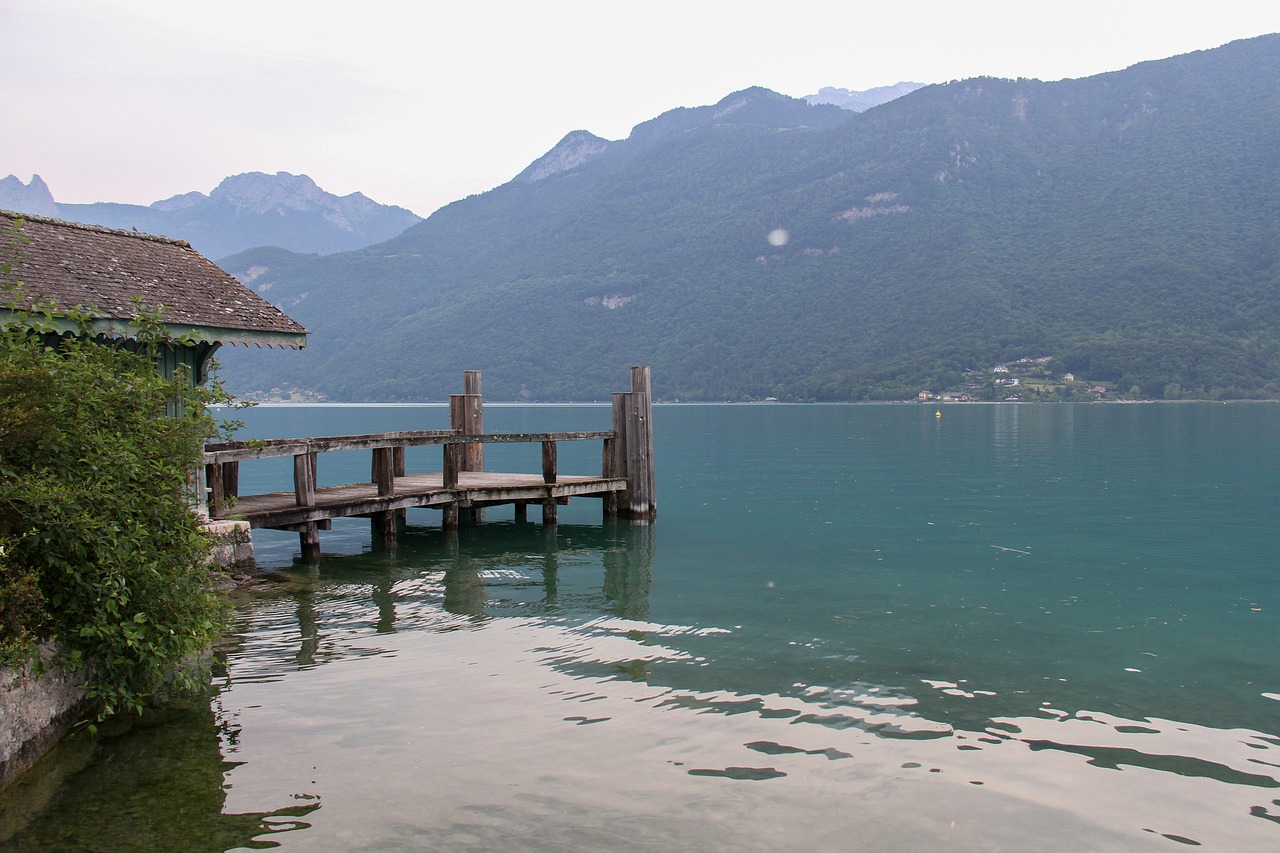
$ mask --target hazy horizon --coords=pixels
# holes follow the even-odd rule
[[[442,205],[507,182],[570,131],[581,129],[609,139],[624,138],[633,126],[672,108],[714,103],[732,92],[757,85],[799,98],[830,86],[860,91],[907,81],[933,83],[984,75],[1049,79],[1089,76],[1280,30],[1280,9],[1230,1],[1216,5],[1212,17],[1174,15],[1161,3],[1077,3],[1068,12],[1007,2],[985,2],[957,17],[954,6],[930,0],[903,9],[836,7],[826,3],[647,4],[643,9],[603,8],[587,2],[408,8],[381,0],[361,4],[220,2],[175,5],[148,0],[0,0],[0,94],[6,114],[25,118],[7,140],[0,174],[41,175],[60,203],[114,202],[146,205],[190,190],[208,193],[225,176],[248,172],[305,174],[335,196],[356,193],[427,216]]]

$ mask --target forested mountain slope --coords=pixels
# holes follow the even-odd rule
[[[1085,79],[1060,81],[979,79],[929,86],[859,115],[750,88],[711,107],[673,111],[637,127],[629,139],[610,143],[579,131],[511,183],[448,206],[395,239],[364,250],[320,258],[254,250],[222,262],[314,332],[305,354],[224,356],[234,387],[304,384],[343,400],[439,399],[456,390],[462,368],[484,370],[486,395],[496,399],[601,399],[631,364],[650,364],[660,397],[687,399],[896,399],[963,383],[965,371],[1025,356],[1056,356],[1066,369],[1149,396],[1280,396],[1280,36],[1270,35]]]

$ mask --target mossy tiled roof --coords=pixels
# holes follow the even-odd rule
[[[121,327],[136,314],[135,296],[145,312],[161,307],[164,323],[208,342],[237,343],[297,347],[305,346],[305,328],[193,249],[186,241],[5,211],[0,211],[0,252],[13,267],[12,278],[22,282],[24,298],[29,301],[53,300],[60,309],[85,308],[97,326]]]

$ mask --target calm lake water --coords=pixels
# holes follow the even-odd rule
[[[601,524],[599,502],[577,499],[552,530],[492,509],[485,525],[445,537],[436,511],[413,510],[394,554],[372,549],[367,521],[334,522],[318,564],[298,563],[296,534],[254,534],[270,583],[239,600],[237,632],[222,647],[210,702],[107,738],[65,746],[38,776],[0,800],[0,850],[683,850],[989,850],[1280,849],[1280,405],[1049,405],[661,406],[654,411],[659,515],[654,525]],[[448,411],[439,407],[264,407],[247,412],[248,434],[263,437],[445,427]],[[608,429],[608,408],[486,406],[488,432]],[[321,456],[321,485],[368,478],[367,453]],[[291,468],[266,462],[242,465],[241,492],[287,488]],[[539,471],[538,447],[489,446],[488,469]],[[599,443],[560,446],[561,472],[598,473]],[[411,452],[409,471],[440,469],[438,447]]]

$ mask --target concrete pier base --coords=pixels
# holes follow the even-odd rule
[[[214,545],[210,559],[211,564],[225,570],[239,573],[250,572],[256,570],[256,564],[250,526],[247,521],[214,520],[203,524],[201,529],[215,537]]]

